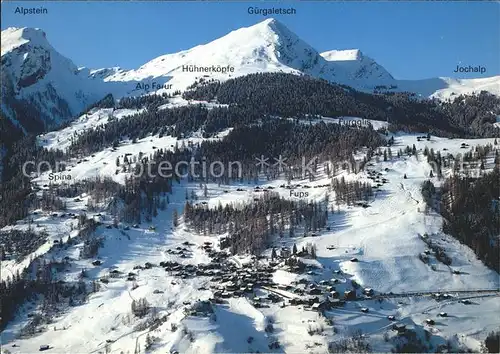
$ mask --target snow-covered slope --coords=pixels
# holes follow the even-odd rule
[[[461,94],[468,95],[485,91],[489,92],[500,97],[500,76],[493,76],[493,77],[470,79],[456,79],[445,77],[423,80],[404,80],[398,81],[397,85],[402,89],[420,94],[423,97],[434,97],[443,100],[448,98],[452,99],[456,96]]]
[[[46,125],[56,125],[75,115],[89,105],[102,97],[102,91],[85,75],[80,75],[77,67],[69,60],[56,51],[49,43],[44,32],[40,29],[11,27],[1,32],[2,98],[3,103],[2,110],[11,120],[16,121],[15,102],[31,102],[32,108]]]

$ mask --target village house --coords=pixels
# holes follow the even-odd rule
[[[349,291],[345,291],[344,296],[345,300],[355,300],[356,298],[356,292],[353,290],[347,290]]]

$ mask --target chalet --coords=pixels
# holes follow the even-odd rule
[[[319,303],[320,302],[319,297],[315,296],[317,297],[311,297],[306,299],[306,303],[310,306],[311,306],[315,303]]]
[[[447,313],[445,312],[440,312],[438,315],[438,316],[443,317],[447,317]]]
[[[349,260],[352,262],[358,262],[358,259],[354,257]]]
[[[395,321],[396,320],[395,316],[391,315],[387,316],[387,319],[391,321]]]
[[[429,325],[434,325],[435,323],[435,321],[431,319],[427,319],[426,318],[425,323]]]
[[[369,309],[365,307],[361,308],[360,311],[364,313],[368,313],[369,311]]]
[[[48,345],[40,345],[39,350],[39,351],[43,351],[51,349],[50,348],[50,346]]]
[[[122,273],[119,270],[115,269],[111,271],[110,274],[111,277],[117,277]]]
[[[307,278],[300,278],[298,281],[299,284],[308,284],[308,282],[309,282]]]
[[[92,263],[92,265],[96,266],[100,266],[102,263],[102,261],[98,260],[94,260]]]

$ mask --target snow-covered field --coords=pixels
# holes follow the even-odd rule
[[[215,235],[198,235],[189,230],[182,220],[176,229],[172,225],[173,208],[182,211],[187,190],[197,195],[197,202],[205,201],[211,206],[249,202],[260,195],[248,183],[229,185],[207,184],[207,198],[197,184],[183,182],[175,186],[167,208],[150,223],[144,222],[136,227],[107,228],[113,221],[105,214],[99,219],[104,223],[95,232],[105,240],[98,256],[103,265],[93,267],[91,259],[80,259],[81,240],[68,247],[49,249],[54,240],[69,235],[78,240],[78,231],[71,229],[72,219],[57,218],[39,211],[32,221],[50,234],[48,241],[36,251],[36,255],[48,252],[45,258],[59,260],[69,257],[69,265],[56,276],[66,282],[75,282],[84,268],[88,279],[99,279],[118,269],[119,275],[100,285],[100,290],[90,295],[86,302],[71,307],[63,306],[44,331],[29,338],[19,338],[18,333],[29,320],[28,314],[39,311],[41,300],[26,305],[2,333],[2,350],[14,353],[31,353],[48,343],[54,353],[134,352],[139,348],[144,349],[148,335],[156,338],[148,351],[157,353],[174,352],[184,353],[249,352],[326,353],[326,343],[348,337],[357,330],[361,330],[374,351],[390,351],[393,346],[385,337],[395,337],[387,316],[395,316],[396,322],[421,331],[427,328],[432,334],[430,341],[436,346],[449,340],[456,345],[464,345],[477,351],[488,332],[500,326],[497,315],[500,305],[499,292],[478,293],[477,290],[499,289],[499,275],[483,265],[469,248],[441,232],[442,218],[434,213],[424,214],[420,185],[428,176],[431,169],[421,151],[426,147],[455,154],[463,152],[462,142],[473,146],[493,143],[493,139],[448,139],[435,137],[417,142],[416,135],[396,134],[393,152],[415,144],[420,158],[404,156],[385,162],[377,156],[366,169],[379,172],[388,181],[376,193],[368,208],[340,205],[337,211],[329,216],[329,229],[314,236],[278,239],[274,247],[297,245],[299,249],[310,242],[317,246],[317,259],[306,261],[316,265],[316,271],[298,275],[279,265],[273,276],[274,288],[258,287],[247,297],[229,298],[226,303],[214,305],[214,314],[207,317],[187,316],[183,309],[198,301],[214,297],[207,276],[182,278],[160,267],[133,269],[138,265],[171,261],[195,265],[209,263],[210,259],[201,247],[206,242],[217,244]],[[252,296],[264,297],[272,291],[286,298],[296,296],[289,291],[278,289],[278,284],[289,285],[302,278],[317,282],[337,278],[336,290],[341,293],[348,288],[351,280],[378,293],[425,293],[384,299],[347,302],[345,306],[325,312],[325,318],[304,305],[294,306],[269,303],[267,307],[256,307]],[[132,154],[154,152],[153,146],[171,149],[177,141],[171,137],[149,137],[132,144],[124,143],[114,151],[102,151],[71,168],[72,181],[92,177],[97,173],[110,176],[122,184],[125,173],[115,174],[117,157]],[[434,270],[417,257],[428,248],[419,235],[427,234],[454,259],[450,268],[436,261]],[[131,314],[131,302],[145,297],[163,321],[153,330]],[[291,184],[310,185],[308,199],[323,201],[328,188],[318,186],[328,184],[329,178],[321,174],[314,182],[295,180]],[[46,146],[60,146],[68,133],[62,131],[43,136]],[[283,197],[290,198],[290,189],[280,188],[284,180],[265,181],[262,177],[259,186],[271,186]],[[5,261],[1,267],[12,274],[28,265],[29,258],[22,262]],[[344,171],[338,176],[370,182],[366,171],[353,175]],[[78,202],[68,200],[68,211],[77,212],[85,207],[86,198]],[[89,116],[95,123],[105,118],[106,112],[97,112]],[[233,257],[233,262],[240,267],[249,261],[249,257]],[[429,293],[449,293],[447,300],[437,301]],[[187,248],[186,257],[170,252],[179,247]],[[279,340],[280,349],[269,349],[269,344]],[[45,175],[34,181],[40,185],[47,182]],[[424,323],[430,317],[437,322],[432,327]],[[22,220],[15,228],[24,229],[29,226]],[[128,273],[135,273],[135,282],[127,281]],[[472,303],[468,306],[458,301],[468,297]],[[444,310],[448,317],[437,317]],[[369,313],[361,312],[361,308],[369,308]],[[270,323],[274,331],[265,330]]]

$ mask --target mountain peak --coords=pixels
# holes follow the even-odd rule
[[[1,55],[11,51],[27,43],[31,43],[37,46],[43,46],[45,47],[50,45],[46,38],[46,33],[42,30],[38,28],[22,27],[24,28],[13,27],[9,27],[1,32],[1,37],[2,41],[1,48]]]

